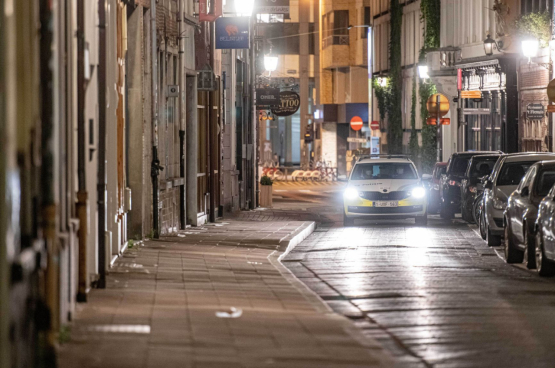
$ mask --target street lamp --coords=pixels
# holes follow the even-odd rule
[[[487,36],[483,43],[484,45],[484,50],[486,55],[489,56],[493,55],[493,53],[494,47],[498,49],[500,49],[499,48],[496,41],[493,39],[491,37],[488,33]]]
[[[264,67],[266,71],[271,72],[275,71],[277,69],[278,61],[278,56],[273,55],[270,51],[270,54],[264,56]]]
[[[428,66],[426,65],[419,65],[418,68],[419,77],[422,79],[429,79],[430,77],[428,73]]]
[[[522,41],[522,51],[524,56],[526,57],[530,60],[531,58],[536,56],[539,48],[539,41],[536,39],[527,39]]]
[[[235,0],[235,8],[237,15],[242,16],[251,16],[253,11],[254,5],[254,0]]]

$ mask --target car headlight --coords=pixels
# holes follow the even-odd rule
[[[344,196],[345,198],[350,200],[355,199],[358,197],[359,197],[359,193],[357,189],[350,187],[344,191]]]
[[[425,189],[422,187],[417,187],[413,189],[412,188],[411,195],[415,198],[421,198],[425,197],[426,193]]]
[[[505,201],[500,200],[496,198],[493,198],[492,204],[493,202],[493,208],[499,210],[503,210],[505,209],[507,205]]]

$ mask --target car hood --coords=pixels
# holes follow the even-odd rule
[[[419,179],[379,179],[375,180],[369,180],[351,181],[348,186],[355,188],[360,191],[371,191],[382,192],[387,191],[387,192],[407,190],[417,185],[419,185],[420,181]]]
[[[517,185],[511,185],[509,186],[500,186],[496,187],[495,191],[495,195],[499,200],[506,201],[508,198],[513,192],[517,187]]]

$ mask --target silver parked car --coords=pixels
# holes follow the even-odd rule
[[[492,173],[486,182],[483,200],[483,216],[486,235],[486,239],[488,246],[499,246],[501,243],[501,238],[504,233],[504,214],[507,204],[507,199],[517,187],[526,173],[529,167],[539,161],[555,159],[555,153],[515,153],[500,156],[493,169]]]

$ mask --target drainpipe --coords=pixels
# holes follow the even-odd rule
[[[59,268],[58,245],[56,237],[57,223],[56,225],[57,211],[55,199],[55,172],[56,148],[54,142],[56,128],[54,122],[54,69],[53,62],[54,56],[53,52],[54,36],[51,25],[54,17],[51,1],[44,0],[40,1],[40,31],[41,41],[39,45],[40,51],[41,129],[41,156],[42,162],[40,171],[41,197],[41,216],[44,242],[47,252],[45,282],[45,301],[48,310],[44,312],[48,317],[41,328],[46,332],[46,342],[45,347],[47,359],[51,360],[55,353],[55,347],[57,343],[59,300]]]
[[[254,209],[258,207],[258,195],[259,191],[258,182],[258,157],[257,140],[258,118],[254,102],[256,87],[256,62],[257,42],[256,44],[258,26],[257,28],[256,17],[255,15],[251,17],[252,19],[252,25],[253,33],[251,47],[250,84],[250,91],[251,95],[249,99],[251,114],[251,123],[250,125],[251,135],[249,143],[252,145],[251,166],[250,170],[251,174],[250,179],[252,184],[252,188],[250,202],[250,209]]]
[[[184,51],[185,45],[183,33],[185,32],[184,17],[184,0],[178,0],[178,43],[179,47],[178,64],[178,81],[179,87],[178,108],[180,120],[179,130],[180,146],[180,177],[182,178],[183,182],[180,188],[180,228],[185,230],[186,224],[186,204],[185,191],[186,187],[185,178],[186,173],[185,138],[185,101],[186,95],[185,90],[184,75],[185,59]]]
[[[157,67],[158,63],[157,46],[156,13],[156,0],[151,0],[151,70],[151,99],[152,139],[152,152],[151,173],[153,189],[153,221],[154,237],[159,238],[159,186],[158,180],[160,169],[160,162],[158,158],[158,105]]]
[[[79,244],[78,261],[79,259],[78,287],[77,302],[87,302],[87,243],[88,225],[87,221],[88,195],[86,185],[85,156],[86,139],[85,136],[85,118],[84,114],[85,104],[85,84],[84,45],[85,41],[84,30],[84,0],[79,0],[77,3],[77,91],[77,117],[78,159],[78,187],[76,211],[79,221],[79,228],[78,232]]]
[[[219,175],[218,164],[218,135],[216,127],[217,121],[216,123],[217,114],[216,114],[213,106],[217,100],[214,96],[216,92],[210,91],[208,95],[209,99],[209,115],[208,129],[210,148],[209,176],[210,184],[210,213],[209,218],[210,222],[216,222],[216,197],[219,193],[216,192],[217,183],[216,176],[217,171]],[[210,22],[210,65],[213,71],[215,68],[214,62],[215,42],[215,22]]]
[[[98,0],[99,18],[99,54],[98,77],[99,130],[98,149],[98,181],[97,185],[98,225],[98,264],[99,278],[97,284],[98,288],[106,288],[106,189],[107,185],[106,176],[106,110],[107,103],[106,94],[106,52],[107,48],[106,41],[106,0]]]

